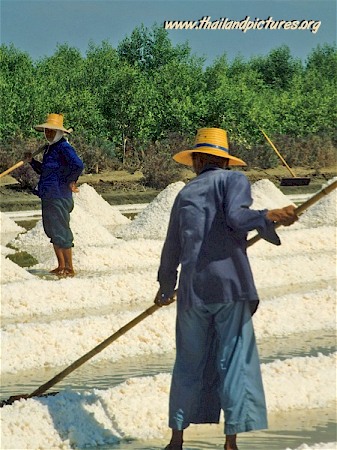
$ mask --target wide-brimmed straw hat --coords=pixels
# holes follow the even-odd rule
[[[45,123],[34,126],[34,129],[38,131],[42,131],[43,132],[47,127],[47,129],[60,130],[66,133],[71,133],[71,130],[67,130],[63,125],[63,114],[58,114],[52,113],[47,116],[47,119]]]
[[[173,158],[176,162],[186,165],[193,166],[192,153],[204,153],[225,158],[229,161],[228,165],[235,166],[246,166],[246,163],[242,160],[229,154],[227,134],[225,130],[217,128],[202,128],[197,131],[194,145],[192,149],[181,151],[174,155]]]

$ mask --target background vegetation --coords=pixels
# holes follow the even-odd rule
[[[2,100],[0,127],[1,172],[19,160],[25,151],[36,149],[41,143],[41,136],[33,130],[33,126],[44,121],[49,112],[59,112],[65,114],[65,126],[74,128],[71,142],[84,161],[87,173],[96,172],[109,168],[117,169],[142,170],[145,184],[162,189],[177,177],[177,165],[171,161],[172,154],[192,144],[196,129],[206,126],[222,127],[229,132],[231,152],[244,159],[250,167],[271,168],[280,162],[260,131],[262,127],[274,142],[290,166],[323,167],[335,163],[337,142],[337,48],[329,45],[319,46],[311,51],[305,62],[293,57],[287,45],[275,48],[267,56],[256,56],[248,60],[238,57],[230,63],[225,54],[205,69],[203,58],[192,55],[188,44],[173,46],[165,30],[157,26],[150,28],[138,27],[115,48],[105,41],[98,45],[90,44],[84,56],[76,49],[65,44],[59,46],[52,56],[33,61],[29,55],[12,46],[0,45],[0,92]]]

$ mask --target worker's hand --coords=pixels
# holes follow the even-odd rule
[[[70,183],[69,186],[70,190],[74,193],[78,193],[79,191],[78,187],[77,186],[75,181],[74,181]]]
[[[294,205],[290,205],[285,207],[278,209],[269,210],[267,213],[267,218],[273,222],[279,223],[280,224],[284,226],[288,226],[292,224],[299,219],[296,213],[296,208]]]
[[[154,302],[156,305],[162,307],[162,306],[166,306],[172,303],[176,300],[176,296],[175,292],[171,297],[168,297],[159,290],[156,295]]]
[[[25,152],[23,156],[23,161],[30,163],[32,161],[33,157],[32,153],[30,152]]]

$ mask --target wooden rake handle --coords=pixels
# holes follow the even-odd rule
[[[161,307],[153,303],[153,305],[144,311],[128,323],[95,347],[63,370],[51,379],[24,398],[29,398],[37,396],[40,396],[57,383],[108,346],[147,317],[151,315]],[[296,209],[296,213],[299,215],[323,197],[328,194],[337,187],[337,180],[321,190],[308,200],[302,204]],[[248,240],[248,246],[251,246],[262,238],[258,235]],[[276,227],[281,226],[277,224]]]
[[[22,160],[20,161],[6,170],[0,174],[0,178],[10,173],[16,169],[20,167],[27,161],[24,160]],[[34,152],[32,154],[33,157],[45,150],[46,146],[46,144],[44,144],[44,145],[40,147]]]
[[[29,398],[36,396],[39,396],[45,392],[51,387],[60,381],[68,375],[86,362],[104,349],[117,339],[139,323],[144,319],[154,313],[160,307],[154,304],[125,325],[91,350],[81,357],[75,361],[73,363],[37,389],[26,397]]]
[[[292,176],[292,177],[296,177],[295,173],[294,172],[289,166],[285,160],[276,147],[264,131],[264,130],[261,129],[261,131],[266,139],[273,149],[282,162],[288,170]]]
[[[323,197],[327,195],[335,189],[337,188],[337,180],[336,180],[315,194],[310,198],[295,209],[297,216],[299,216],[304,213],[307,209],[317,202]],[[249,247],[261,239],[263,239],[258,235],[254,236],[248,240],[247,245]],[[277,224],[276,223],[275,228],[279,228],[282,224]]]
[[[20,167],[27,161],[24,160],[22,160],[17,163],[0,174],[0,178],[10,173],[14,170]],[[33,157],[39,154],[45,150],[48,146],[48,144],[44,144],[41,146],[36,150],[32,153],[32,157]],[[68,130],[70,134],[73,130],[73,127]]]

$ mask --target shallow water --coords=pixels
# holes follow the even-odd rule
[[[336,412],[335,406],[330,408],[313,410],[301,410],[294,412],[269,415],[269,429],[256,432],[246,433],[238,435],[238,444],[240,450],[284,450],[288,448],[294,449],[305,443],[309,445],[313,445],[321,442],[332,442],[336,441],[336,426],[335,422]],[[222,424],[218,425],[208,425],[192,426],[185,431],[184,440],[184,450],[210,450],[223,449],[224,437],[222,430]],[[168,432],[166,440],[128,441],[124,441],[114,445],[98,447],[99,449],[110,450],[156,450],[163,449],[169,440],[170,436]],[[97,449],[97,447],[88,448],[91,450]],[[328,450],[336,450],[336,448],[332,448]]]
[[[301,332],[300,328],[318,322],[324,315],[316,305],[320,298],[324,302],[324,297],[314,293],[318,289],[335,288],[335,279],[329,279],[324,272],[320,277],[305,276],[301,278],[302,272],[309,272],[310,265],[305,265],[305,260],[318,262],[319,250],[313,253],[312,247],[303,244],[298,246],[293,238],[290,254],[300,248],[297,266],[302,269],[296,271],[296,264],[289,265],[286,251],[284,261],[280,256],[274,273],[270,274],[264,261],[269,260],[269,252],[260,259],[253,255],[253,262],[258,262],[267,273],[268,282],[259,289],[262,302],[272,300],[277,296],[287,296],[296,293],[310,294],[308,303],[303,303],[303,309],[293,307],[292,299],[285,303],[279,316],[279,303],[266,313],[264,326],[267,331],[263,335],[268,336],[269,327],[279,329],[284,337],[266,337],[258,342],[261,360],[265,364],[289,358],[324,355],[329,355],[336,350],[336,336],[333,330],[326,330],[327,324],[331,327],[331,323],[327,318],[322,324],[320,331]],[[269,413],[269,430],[239,435],[239,450],[284,450],[288,448],[294,449],[305,443],[309,445],[322,442],[336,442],[336,406],[320,402],[320,397],[324,398],[324,387],[332,391],[336,384],[336,379],[324,377],[327,372],[322,362],[315,366],[318,373],[311,372],[306,378],[307,401],[300,404],[309,406],[307,410],[286,410],[283,406],[278,413]],[[49,390],[63,392],[70,388],[82,392],[85,398],[84,391],[101,389],[105,391],[120,384],[133,377],[153,376],[159,373],[171,373],[174,361],[174,356],[171,345],[167,354],[155,354],[135,357],[129,356],[114,362],[110,359],[91,360]],[[44,331],[57,320],[64,319],[82,319],[93,316],[98,323],[99,316],[112,314],[117,305],[117,311],[127,312],[131,308],[127,302],[125,305],[105,303],[101,307],[90,301],[87,307],[79,307],[76,302],[74,309],[63,306],[57,311],[41,310],[37,308],[37,314],[28,314],[24,308],[22,315],[17,312],[13,316],[3,317],[3,325],[14,324],[18,321],[26,326],[33,321],[38,327],[42,322],[45,326],[32,348],[31,352],[40,352],[41,339],[45,339]],[[2,399],[15,394],[29,394],[65,368],[56,365],[64,363],[64,359],[46,360],[53,368],[46,369],[42,363],[40,368],[28,371],[20,370],[16,375],[5,373],[2,377]],[[223,419],[219,425],[190,426],[185,433],[185,450],[223,449]],[[143,385],[145,393],[138,387],[133,396],[137,397],[138,404],[131,402],[132,398],[129,391],[122,392],[120,408],[115,407],[115,411],[123,412],[123,401],[135,406],[122,416],[129,422],[136,408],[133,425],[148,429],[151,420],[141,416],[142,411],[148,414],[142,405],[148,403],[151,418],[157,417],[155,406],[148,401],[145,384],[152,387],[150,380]],[[281,381],[283,385],[276,385],[275,390],[280,392],[286,400],[289,391],[289,406],[292,399],[297,400],[297,391],[291,388],[291,375],[296,376],[297,366],[287,362],[280,365],[283,372],[269,372],[267,387]],[[140,434],[144,439],[130,440],[122,440],[119,444],[90,447],[85,447],[91,450],[105,449],[110,450],[120,449],[131,450],[151,450],[164,448],[169,439],[170,433],[168,429],[164,438],[144,440],[145,433]],[[75,333],[71,342],[66,343],[58,338],[63,329],[54,327],[55,339],[55,348],[62,350],[62,346],[56,345],[63,342],[63,350],[68,344],[72,354],[78,342],[83,342],[84,336],[81,332]],[[89,273],[85,267],[76,277],[80,285],[89,279],[94,285],[96,276],[102,276],[105,272]],[[66,427],[70,426],[83,414],[80,402],[73,415],[67,416]],[[51,417],[55,422],[55,433],[63,432],[57,421],[61,413],[52,405],[50,411]],[[93,421],[99,435],[111,434],[111,426],[103,428],[100,422]],[[20,436],[22,429],[13,418],[13,427],[10,431],[14,438]],[[22,361],[26,361],[22,355],[18,359],[17,347],[13,347],[12,360],[19,367]],[[32,269],[30,274],[52,280],[47,272]],[[286,271],[298,273],[299,277],[288,277],[287,282],[282,279]],[[47,354],[52,357],[61,354],[49,345]],[[54,285],[50,283],[49,301],[57,301],[56,297],[52,295]],[[156,404],[164,418],[167,405]],[[113,352],[114,345],[118,355],[119,344],[113,343],[108,351]],[[326,244],[321,244],[324,253],[331,252]],[[317,403],[325,406],[317,409],[313,403],[312,395]],[[43,436],[43,427],[36,426],[37,433]],[[112,267],[115,273],[122,273],[125,269]],[[331,254],[328,259],[320,259],[324,267],[327,260],[331,261]],[[270,401],[270,410],[279,409]],[[320,243],[320,235],[315,234],[315,242]],[[154,327],[152,318],[148,318],[149,324]],[[306,366],[306,360],[301,360],[301,366]],[[28,421],[34,426],[34,416]],[[322,386],[322,379],[327,379],[326,384]],[[306,317],[307,323],[303,322],[302,314]],[[111,333],[107,326],[106,337]],[[152,333],[151,338],[156,340],[156,335]],[[282,318],[282,327],[277,321]],[[290,327],[286,327],[288,316]],[[315,386],[315,391],[307,386]],[[28,364],[21,367],[34,367]],[[74,320],[72,327],[78,323]],[[333,300],[331,293],[328,299]],[[128,427],[120,427],[122,431]],[[295,306],[298,299],[294,298]],[[132,349],[127,344],[126,349]],[[68,403],[70,411],[72,405]],[[140,309],[143,303],[139,302]],[[305,315],[308,310],[311,314]],[[49,447],[47,443],[43,448]],[[93,441],[89,440],[91,446]]]
[[[258,432],[244,433],[239,436],[240,450],[284,450],[288,448],[295,449],[305,442],[309,445],[321,442],[331,442],[336,441],[336,406],[331,407],[283,412],[269,414],[269,429]],[[85,364],[52,388],[49,392],[65,390],[69,388],[83,392],[90,389],[107,389],[117,385],[132,377],[147,376],[152,376],[162,372],[171,372],[174,359],[174,353],[160,355],[153,355],[114,362],[108,360],[94,363]],[[315,356],[319,353],[328,354],[335,350],[336,344],[336,336],[332,331],[301,333],[284,337],[265,339],[258,343],[262,363],[267,363],[277,359],[283,359],[296,356]],[[28,372],[2,377],[2,399],[7,398],[11,395],[33,392],[36,388],[56,375],[59,371],[55,369],[35,372]],[[186,430],[184,450],[222,449],[224,439],[222,422],[218,425],[194,425]],[[164,448],[169,438],[169,429],[166,440],[143,440],[123,441],[117,444],[92,447],[85,447],[91,450],[97,449],[108,450],[156,450]]]

